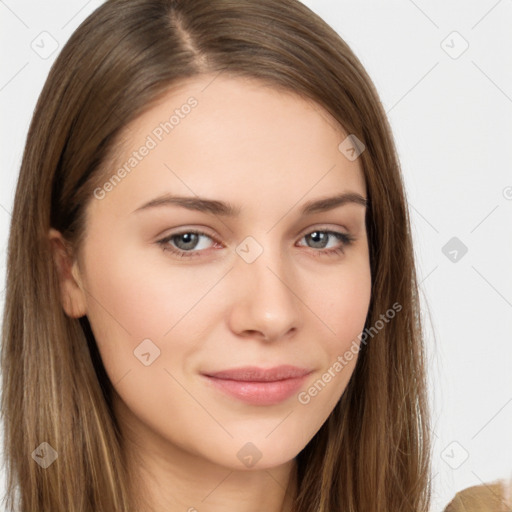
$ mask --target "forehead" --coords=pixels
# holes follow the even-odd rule
[[[351,161],[340,151],[339,146],[348,135],[332,116],[318,104],[289,91],[273,87],[258,80],[220,75],[203,75],[183,82],[159,98],[158,102],[126,127],[121,134],[122,146],[115,164],[105,177],[105,183],[122,168],[123,177],[108,189],[109,202],[124,198],[135,204],[163,192],[218,197],[237,205],[280,201],[290,205],[308,194],[312,197],[348,190],[366,194],[365,182],[359,159]]]

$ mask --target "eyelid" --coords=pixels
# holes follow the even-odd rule
[[[319,223],[304,229],[300,231],[298,236],[304,236],[311,233],[315,231],[338,232],[345,234],[349,234],[350,230],[344,226],[337,225],[335,226],[327,224],[323,224]]]
[[[156,242],[157,242],[163,239],[169,239],[175,236],[190,233],[195,233],[199,235],[205,235],[212,239],[215,243],[225,246],[216,235],[213,231],[206,227],[201,225],[197,225],[193,227],[184,227],[176,228],[176,231],[170,231],[169,234],[162,235],[158,235]],[[166,230],[162,233],[168,232],[170,230]]]

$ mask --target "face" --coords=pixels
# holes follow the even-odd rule
[[[363,330],[371,295],[369,255],[365,223],[365,206],[352,199],[358,195],[366,199],[366,186],[359,159],[350,160],[337,148],[347,135],[319,105],[254,81],[221,76],[203,76],[185,82],[125,129],[126,150],[87,205],[86,237],[72,272],[77,286],[63,285],[63,303],[70,316],[87,314],[106,370],[115,390],[115,406],[121,422],[146,447],[160,453],[180,452],[232,469],[269,468],[293,459],[321,427],[340,398],[356,365],[358,336]],[[264,371],[284,365],[298,367],[305,375],[249,372],[210,378],[213,373],[250,366]],[[344,194],[352,194],[346,202],[312,203]]]

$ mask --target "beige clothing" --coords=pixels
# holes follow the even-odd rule
[[[453,499],[446,507],[443,512],[512,512],[512,481],[507,483],[504,479],[501,481],[493,482],[467,488],[457,493]]]

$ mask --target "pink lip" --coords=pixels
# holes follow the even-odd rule
[[[279,403],[285,400],[295,393],[302,385],[306,377],[312,371],[288,365],[284,365],[268,369],[263,369],[256,367],[245,367],[211,373],[203,374],[212,385],[232,396],[247,403],[255,405],[271,405]]]

